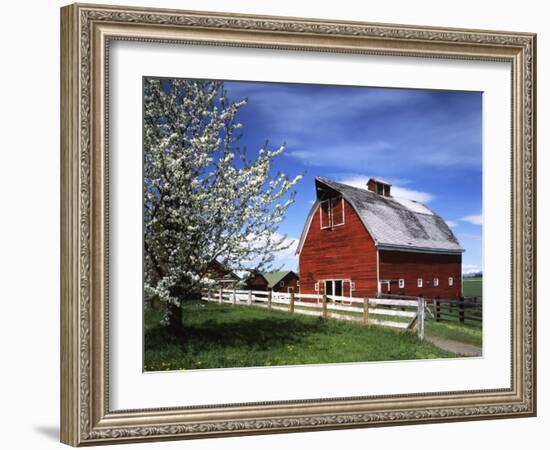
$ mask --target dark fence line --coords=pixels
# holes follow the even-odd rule
[[[472,300],[461,298],[457,300],[451,300],[433,299],[428,302],[428,305],[433,315],[433,319],[436,321],[457,321],[461,323],[470,322],[476,325],[481,325],[482,321],[482,304],[476,300]]]
[[[448,299],[436,297],[428,297],[420,296],[428,302],[439,300],[440,302],[453,303],[464,302],[465,304],[482,305],[482,297],[461,297],[457,299]],[[418,298],[418,296],[410,296],[397,294],[385,293],[378,293],[376,297],[383,298],[408,299],[414,300]]]
[[[457,299],[425,298],[426,306],[428,310],[427,318],[436,321],[457,322],[470,325],[481,326],[483,314],[482,311],[482,297],[462,297]],[[384,298],[397,299],[416,299],[417,297],[408,296],[396,294],[384,294],[379,295]]]

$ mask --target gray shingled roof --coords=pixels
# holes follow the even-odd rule
[[[402,250],[440,252],[445,253],[460,253],[465,251],[455,236],[443,219],[423,204],[414,201],[382,196],[368,190],[347,185],[323,178],[317,177],[316,181],[329,187],[340,193],[354,208],[379,249],[389,249],[393,248]],[[301,240],[306,239],[303,234]],[[298,247],[301,249],[302,241]]]

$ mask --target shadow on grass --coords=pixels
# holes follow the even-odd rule
[[[299,321],[292,321],[285,318],[254,318],[228,322],[222,322],[214,320],[207,320],[199,325],[186,325],[184,329],[185,334],[183,343],[176,337],[170,334],[166,328],[160,327],[153,328],[146,333],[145,341],[147,350],[159,350],[169,345],[180,345],[183,349],[190,344],[196,350],[206,349],[214,347],[220,348],[235,347],[253,347],[257,349],[266,350],[274,346],[296,344],[302,341],[306,336],[320,331],[325,324],[320,320],[306,323]]]

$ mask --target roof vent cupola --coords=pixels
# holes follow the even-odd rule
[[[367,183],[368,190],[374,192],[379,195],[386,197],[391,197],[391,184],[385,181],[380,179],[370,178]]]

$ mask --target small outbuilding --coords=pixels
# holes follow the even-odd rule
[[[252,290],[265,290],[263,291],[271,290],[275,292],[299,292],[299,276],[293,271],[276,271],[272,272],[255,272],[248,278],[247,287]]]
[[[225,289],[233,288],[241,282],[241,278],[233,271],[217,260],[214,260],[209,264],[206,276],[216,284]]]

